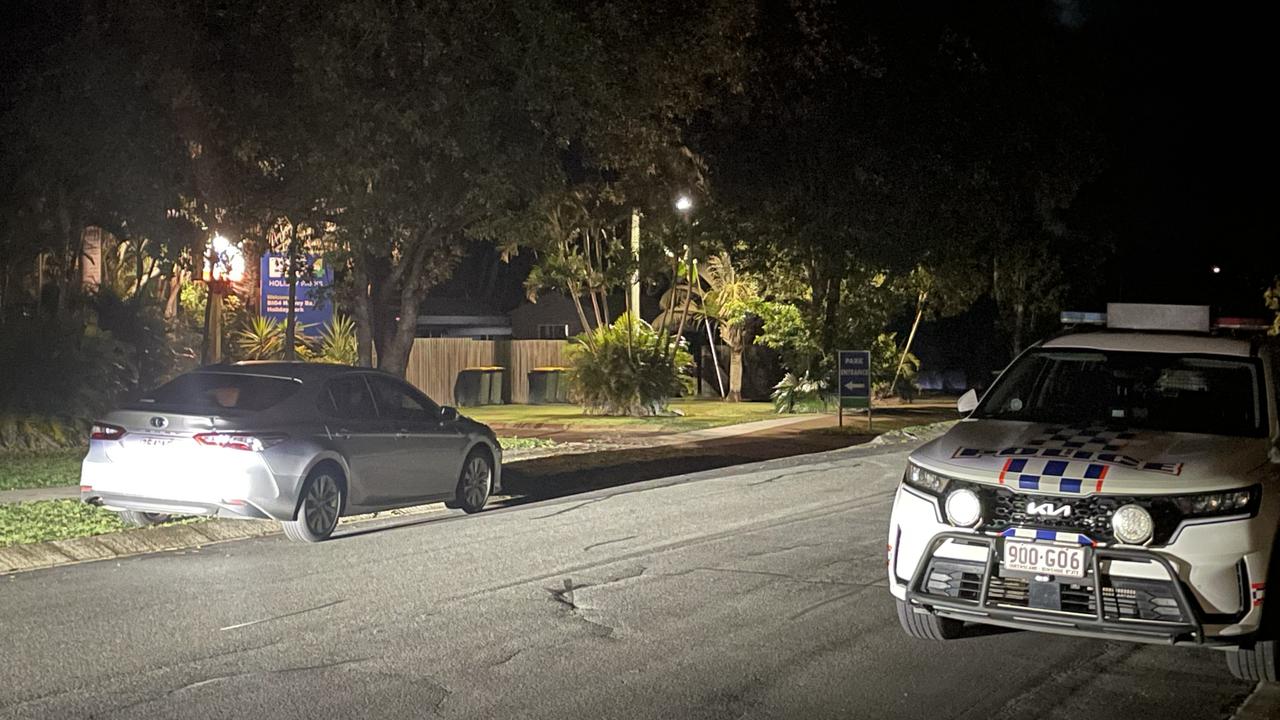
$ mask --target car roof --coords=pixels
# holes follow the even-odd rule
[[[345,372],[356,371],[377,372],[370,369],[337,364],[276,361],[243,361],[232,364],[221,364],[205,366],[193,371],[197,373],[239,374],[295,379],[304,382],[321,381]]]
[[[1190,333],[1087,331],[1066,334],[1047,340],[1040,345],[1044,348],[1069,348],[1098,350],[1185,354],[1204,354],[1251,357],[1253,345],[1249,340]]]

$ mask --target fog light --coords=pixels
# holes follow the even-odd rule
[[[971,527],[977,525],[982,516],[982,507],[981,502],[977,495],[971,490],[962,488],[951,492],[946,499],[945,508],[948,519],[953,525],[964,527]]]
[[[1153,520],[1148,511],[1138,505],[1130,504],[1119,508],[1114,514],[1111,522],[1115,536],[1121,541],[1128,544],[1141,544],[1149,540],[1153,533]]]

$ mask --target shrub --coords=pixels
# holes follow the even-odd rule
[[[684,370],[692,363],[692,357],[679,341],[664,332],[658,333],[647,322],[625,315],[617,321],[577,336],[568,349],[568,380],[572,397],[583,405],[584,411],[592,414],[648,416],[666,414],[669,399],[690,390],[692,379]]]
[[[896,340],[896,333],[880,333],[873,344],[871,354],[871,373],[873,393],[875,397],[882,398],[888,395],[888,388],[894,377],[902,351]],[[913,387],[920,368],[920,361],[913,353],[907,353],[898,381],[898,389]]]
[[[313,359],[318,362],[333,363],[347,365],[356,365],[358,358],[357,340],[354,321],[350,317],[336,313],[332,319],[324,324],[318,340],[319,349]]]
[[[254,360],[278,360],[283,358],[286,326],[284,322],[258,315],[247,316],[242,322],[240,328],[235,334],[235,340],[241,359]],[[299,359],[308,360],[315,355],[303,334],[305,326],[298,324],[295,329],[295,353]]]
[[[825,392],[827,386],[826,382],[820,379],[811,378],[807,372],[799,378],[792,372],[787,372],[782,379],[774,387],[771,396],[778,414],[796,412],[797,405],[802,412],[813,412],[820,408],[825,410],[830,400],[829,394]]]
[[[42,318],[9,321],[0,334],[0,366],[5,370],[0,376],[0,446],[12,448],[45,448],[77,445],[83,443],[83,430],[94,417],[107,409],[133,385],[134,373],[131,364],[132,349],[95,325],[82,326],[79,321]]]

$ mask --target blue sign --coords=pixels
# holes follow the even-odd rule
[[[320,333],[324,323],[331,321],[333,314],[332,303],[322,296],[321,290],[332,285],[333,273],[320,256],[307,255],[303,267],[298,271],[294,306],[295,320],[306,334],[315,335]],[[260,271],[260,311],[263,316],[285,322],[287,318],[289,303],[288,269],[286,256],[268,253],[262,257]]]
[[[870,366],[870,351],[850,351],[840,350],[838,354],[838,373],[840,408],[870,408],[871,389]]]

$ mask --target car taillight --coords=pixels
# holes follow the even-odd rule
[[[246,451],[259,452],[282,442],[288,437],[284,435],[274,435],[214,432],[194,435],[194,440],[201,445]]]
[[[126,433],[124,428],[104,423],[94,423],[91,428],[90,440],[118,440],[123,437]]]

